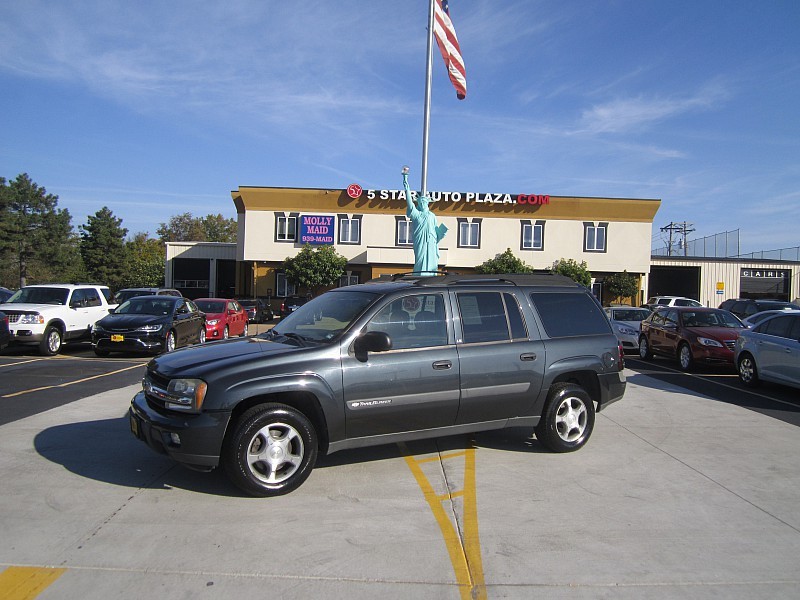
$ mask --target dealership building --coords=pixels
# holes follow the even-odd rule
[[[662,201],[655,199],[580,197],[452,191],[431,191],[430,208],[448,231],[439,244],[440,270],[464,273],[510,249],[516,257],[535,269],[549,269],[556,260],[569,259],[586,263],[593,279],[593,291],[605,304],[613,300],[602,285],[607,276],[625,271],[639,279],[637,305],[655,293],[695,297],[708,306],[717,306],[723,299],[745,295],[797,298],[800,263],[796,261],[752,261],[651,257],[653,221]],[[345,189],[241,187],[231,193],[238,217],[237,244],[168,242],[167,251],[166,285],[178,288],[189,298],[210,295],[265,298],[277,309],[282,297],[306,292],[295,288],[282,271],[283,260],[297,255],[304,246],[330,245],[349,262],[338,285],[361,283],[383,275],[410,272],[414,263],[410,221],[406,217],[406,202],[402,189],[364,189],[353,183]]]

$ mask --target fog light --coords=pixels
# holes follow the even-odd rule
[[[176,446],[180,446],[181,444],[181,440],[179,434],[175,433],[170,433],[169,436],[171,445]]]

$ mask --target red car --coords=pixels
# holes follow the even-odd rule
[[[655,354],[677,359],[682,370],[689,371],[695,363],[726,364],[733,365],[735,344],[739,334],[747,328],[737,317],[727,310],[701,307],[683,307],[658,308],[647,318],[641,322],[641,330],[639,338],[639,354],[642,359],[650,359]]]
[[[216,298],[201,298],[194,301],[198,308],[206,314],[206,339],[209,341],[228,338],[232,336],[248,336],[248,315],[244,308],[234,299]]]

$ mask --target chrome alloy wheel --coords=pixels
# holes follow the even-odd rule
[[[557,410],[555,420],[556,430],[560,438],[567,442],[573,442],[581,437],[587,425],[587,410],[585,405],[580,398],[572,397],[567,397],[562,401]]]
[[[268,484],[275,484],[283,482],[292,477],[302,464],[304,453],[304,445],[300,433],[293,427],[285,423],[278,422],[267,425],[258,430],[253,436],[249,444],[247,454],[247,462],[252,475],[259,480]]]

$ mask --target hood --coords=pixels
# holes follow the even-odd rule
[[[166,322],[171,322],[171,316],[155,315],[127,314],[110,314],[100,319],[97,323],[102,327],[111,331],[118,330],[116,331],[132,330],[146,325],[157,324],[162,324]]]
[[[37,312],[41,313],[53,310],[58,310],[64,308],[64,305],[58,304],[17,303],[4,303],[0,305],[0,311],[8,313],[13,311],[22,312]]]
[[[167,354],[162,354],[152,360],[150,365],[155,366],[159,373],[169,377],[186,369],[188,373],[197,369],[203,370],[210,366],[214,368],[221,369],[227,363],[236,362],[253,355],[277,355],[295,352],[302,349],[296,346],[283,344],[258,338],[236,338],[212,342],[202,345],[186,347]]]
[[[747,330],[744,328],[717,327],[685,327],[684,329],[691,331],[695,336],[713,338],[722,341],[736,340],[739,336],[741,332]]]

